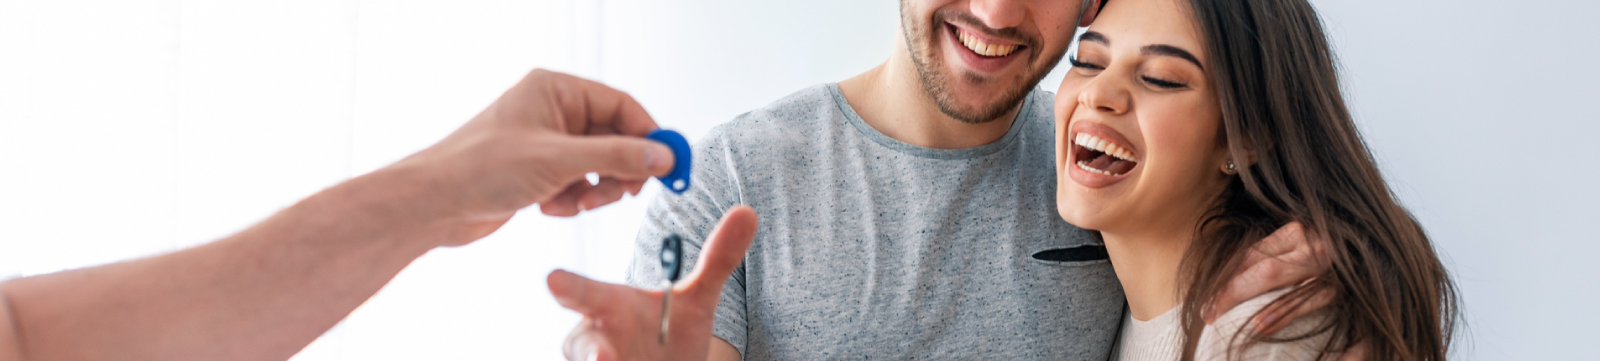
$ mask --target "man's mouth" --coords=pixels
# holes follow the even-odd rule
[[[953,25],[950,25],[958,39],[966,48],[983,57],[1004,57],[1010,55],[1022,47],[1022,45],[1016,44],[1000,44],[994,43],[978,35],[972,34],[961,28]]]
[[[1125,147],[1114,142],[1086,133],[1078,133],[1073,141],[1074,146],[1073,153],[1077,167],[1086,171],[1107,176],[1118,176],[1127,173],[1137,165],[1134,154]]]

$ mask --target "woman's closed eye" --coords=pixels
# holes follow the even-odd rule
[[[1183,89],[1188,87],[1187,83],[1180,80],[1171,80],[1145,75],[1140,77],[1141,80],[1149,84],[1158,88],[1170,90]],[[1080,69],[1091,74],[1104,70],[1105,66],[1086,61],[1080,60],[1077,56],[1068,57],[1069,64],[1074,68]]]
[[[1169,80],[1148,76],[1141,76],[1140,79],[1154,86],[1165,89],[1180,89],[1187,88],[1189,84],[1179,81]]]
[[[1106,68],[1104,66],[1087,62],[1081,61],[1075,56],[1068,58],[1070,63],[1072,67],[1086,70],[1091,71],[1096,71],[1103,70]]]

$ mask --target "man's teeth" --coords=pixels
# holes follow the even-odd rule
[[[1019,47],[1019,45],[1003,45],[986,43],[976,37],[971,36],[962,30],[957,30],[958,38],[962,44],[979,55],[991,57],[996,57],[1009,55]]]
[[[1132,153],[1114,143],[1086,133],[1078,133],[1074,141],[1075,145],[1101,152],[1126,161],[1134,161]],[[1080,163],[1086,161],[1080,159]]]

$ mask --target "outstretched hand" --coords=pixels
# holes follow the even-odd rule
[[[714,314],[723,286],[733,271],[741,262],[757,230],[758,221],[753,209],[743,206],[736,206],[728,211],[706,241],[694,270],[672,288],[671,317],[666,342],[662,343],[659,336],[662,291],[636,289],[632,287],[595,281],[562,270],[552,271],[547,281],[552,294],[562,306],[582,314],[584,318],[568,337],[563,348],[568,360],[705,360],[709,351]]]

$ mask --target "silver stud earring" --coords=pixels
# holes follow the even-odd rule
[[[1224,173],[1231,175],[1237,173],[1237,167],[1234,161],[1230,159],[1225,164],[1225,169]]]

